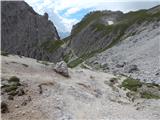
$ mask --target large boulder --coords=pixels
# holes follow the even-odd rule
[[[58,73],[59,73],[64,76],[67,77],[69,77],[69,74],[67,64],[63,61],[59,62],[58,62],[55,67],[54,70]]]
[[[119,68],[123,68],[126,64],[126,62],[119,62],[117,65],[116,63],[116,67]]]

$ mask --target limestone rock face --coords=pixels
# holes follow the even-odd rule
[[[2,14],[2,24],[1,22],[2,30],[2,50],[11,54],[16,54],[34,58],[41,60],[57,61],[61,58],[62,48],[58,49],[55,51],[51,53],[45,50],[41,47],[45,42],[58,40],[60,39],[56,29],[53,23],[49,20],[48,19],[48,14],[46,13],[42,16],[36,13],[28,4],[23,1],[3,1],[1,2],[2,6],[2,10],[1,8]]]

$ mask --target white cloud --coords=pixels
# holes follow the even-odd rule
[[[67,16],[68,16],[77,12],[81,10],[81,8],[80,8],[75,7],[68,9],[65,14]]]

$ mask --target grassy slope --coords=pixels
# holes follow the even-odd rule
[[[56,40],[54,41],[48,41],[41,44],[41,47],[48,52],[51,52],[49,53],[53,52],[59,48],[64,42],[61,40]]]
[[[94,20],[95,20],[105,15],[104,13],[100,11],[95,11],[97,12],[92,12],[88,14],[84,17],[85,18],[81,20],[83,21],[81,21],[76,25],[76,29],[74,29],[74,33],[73,31],[72,36],[76,35],[78,33],[83,29],[91,22]]]

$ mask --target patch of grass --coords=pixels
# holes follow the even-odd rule
[[[156,90],[157,91],[159,87],[159,85],[154,83],[147,83],[141,82],[138,80],[136,80],[132,78],[128,78],[123,81],[121,86],[125,88],[125,89],[129,89],[132,93],[131,95],[130,92],[126,94],[128,97],[134,96],[134,94],[139,94],[141,98],[150,99],[160,99],[160,98],[159,94],[158,94],[149,89],[150,88],[154,89],[152,90],[154,91]],[[144,86],[148,87],[144,89],[142,86]],[[142,87],[142,90],[141,88]]]
[[[104,35],[110,33],[112,30],[113,25],[106,25],[98,23],[98,24],[91,25],[95,28],[96,28],[96,32],[103,31]]]
[[[69,53],[64,55],[63,58],[63,59],[67,64],[69,62],[70,58],[71,56],[72,58],[72,52],[70,51]]]
[[[62,42],[63,40],[66,44],[71,38],[71,36],[69,36],[62,39]]]
[[[7,81],[10,82],[14,82],[19,83],[20,81],[20,79],[18,77],[14,76],[13,76]]]
[[[126,88],[132,91],[138,91],[136,90],[142,86],[142,84],[139,80],[131,79],[133,78],[129,78],[125,79],[122,83],[122,87]]]
[[[67,67],[73,68],[77,66],[78,65],[84,61],[82,60],[84,59],[78,58],[72,61],[67,64],[69,66]]]
[[[51,53],[52,52],[53,52],[59,48],[62,44],[63,44],[65,43],[61,40],[56,40],[52,41],[49,41],[42,43],[40,47],[41,47],[45,50]]]
[[[152,93],[147,92],[143,92],[142,94],[141,92],[141,97],[147,99],[160,99],[160,96],[152,94]]]
[[[76,26],[76,28],[75,28],[73,33],[72,34],[72,35],[76,35],[78,33],[84,28],[92,21],[98,19],[106,14],[107,13],[103,13],[102,11],[94,11],[96,12],[92,12],[86,15]]]
[[[6,56],[7,56],[9,55],[10,54],[4,51],[1,51],[1,55]]]
[[[15,77],[17,76],[13,76],[9,79],[8,80],[7,82],[9,82],[4,84],[1,86],[1,89],[9,95],[10,95],[14,96],[18,94],[18,91],[17,91],[19,87],[20,85],[21,87],[21,84],[19,78]]]
[[[48,65],[50,64],[46,61],[42,61],[41,64]]]
[[[16,91],[18,87],[17,85],[9,85],[5,87],[5,91],[7,92]]]

